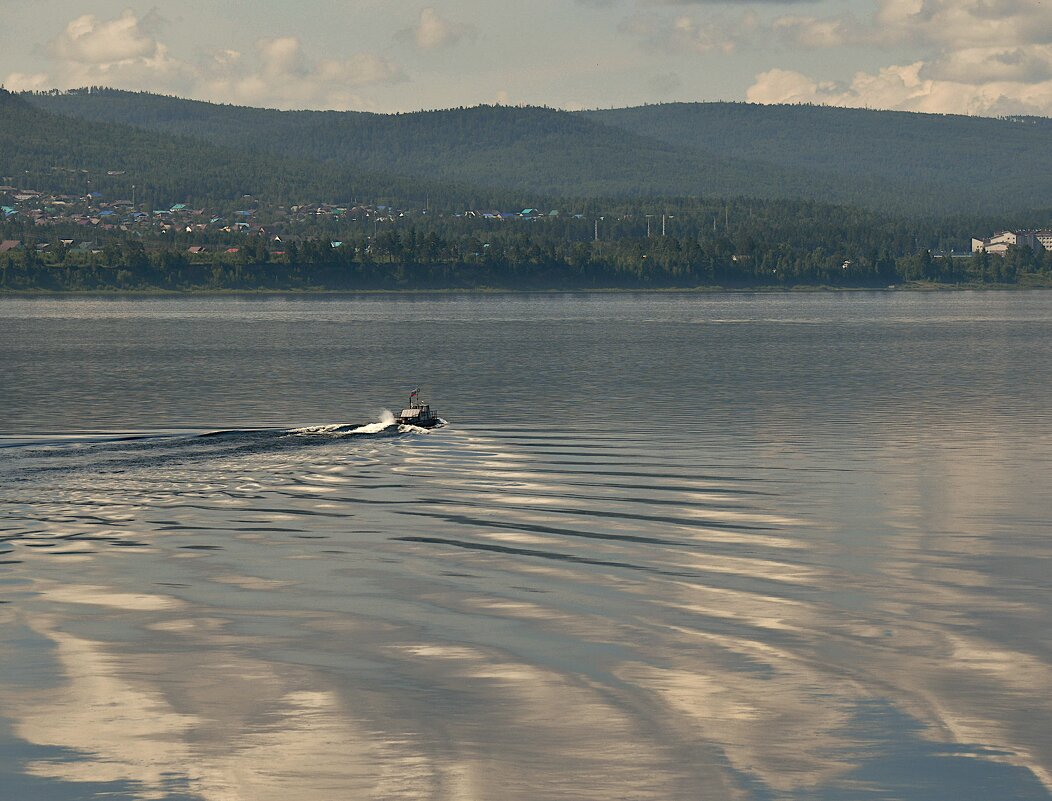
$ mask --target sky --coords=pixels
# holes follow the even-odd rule
[[[0,81],[11,91],[104,85],[241,105],[392,112],[488,103],[543,105],[570,109],[626,106],[673,101],[744,100],[761,103],[807,103],[979,115],[1034,114],[1052,117],[1052,0],[549,0],[400,0],[185,0],[158,4],[102,0],[0,0]]]

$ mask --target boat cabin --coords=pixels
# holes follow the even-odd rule
[[[410,394],[409,402],[409,406],[401,410],[398,420],[399,423],[414,425],[426,428],[432,427],[438,424],[439,418],[431,410],[429,404],[425,404],[420,401],[418,392],[414,392]]]

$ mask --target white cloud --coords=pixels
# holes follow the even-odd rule
[[[1052,79],[1052,45],[1035,45],[1026,46],[992,47],[977,47],[948,51],[926,65],[924,72],[927,77],[969,83],[996,82],[1010,81],[1028,83]]]
[[[234,49],[219,50],[193,62],[174,58],[153,31],[160,19],[151,14],[140,16],[129,10],[108,21],[89,14],[73,19],[50,45],[53,69],[35,74],[10,73],[4,83],[14,90],[75,87],[98,85],[176,93],[203,99],[286,108],[318,107],[344,109],[369,107],[372,102],[360,93],[363,89],[395,83],[407,79],[401,68],[385,57],[371,53],[354,53],[342,58],[311,59],[298,38],[289,36],[259,39],[249,57]]]
[[[907,65],[885,67],[874,73],[858,72],[849,83],[816,82],[800,72],[776,69],[759,74],[746,96],[753,103],[814,103],[838,106],[892,109],[922,112],[986,115],[1027,114],[1052,114],[1052,80],[1033,83],[1013,81],[994,81],[979,83],[932,79],[923,77],[924,61]]]
[[[70,22],[63,33],[51,43],[52,52],[62,61],[86,64],[106,65],[130,61],[156,59],[161,45],[145,31],[138,18],[131,10],[127,10],[118,18],[102,22],[93,14],[84,15]]]
[[[322,107],[339,109],[360,108],[369,104],[359,93],[362,88],[399,82],[407,79],[401,68],[383,56],[369,53],[358,53],[344,59],[322,59],[315,62],[307,56],[299,39],[295,37],[280,37],[257,40],[255,65],[253,69],[237,51],[223,51],[212,58],[207,72],[194,89],[199,96],[226,102],[287,108]]]
[[[258,40],[256,46],[259,59],[261,63],[260,76],[279,80],[307,76],[308,69],[300,40],[295,37],[288,36],[278,38],[262,39]]]
[[[50,80],[47,73],[38,73],[30,74],[17,72],[9,73],[5,79],[3,85],[8,91],[16,92],[27,91],[37,91],[46,89],[51,87]]]
[[[474,34],[474,30],[471,26],[454,22],[443,16],[434,7],[425,7],[421,12],[416,26],[411,30],[412,38],[418,48],[425,50],[431,50],[451,46]]]
[[[711,55],[784,48],[839,50],[866,48],[871,53],[887,48],[913,50],[913,58],[872,71],[859,72],[847,81],[828,81],[779,67],[759,73],[746,95],[754,102],[806,102],[951,113],[982,114],[1032,113],[1052,114],[1049,84],[1052,79],[1052,0],[872,0],[869,18],[860,18],[849,12],[827,16],[748,11],[735,15],[725,8],[704,13],[659,8],[689,5],[694,0],[641,0],[637,11],[622,24],[622,30],[638,37],[647,48],[660,52],[675,51]]]
[[[868,25],[856,25],[848,18],[821,20],[805,17],[784,17],[775,22],[774,28],[799,44],[830,47],[861,44],[917,47],[924,55],[912,63],[890,65],[873,72],[859,72],[848,82],[821,82],[795,71],[772,69],[758,75],[746,95],[754,102],[807,102],[946,113],[977,114],[1052,114],[1052,3],[1042,0],[878,0],[873,18]]]
[[[129,86],[139,89],[161,89],[186,86],[187,66],[170,56],[167,47],[156,38],[151,30],[159,24],[159,18],[152,13],[140,17],[129,9],[115,19],[101,20],[93,14],[82,15],[68,23],[62,33],[50,43],[49,50],[55,62],[54,75],[47,79],[60,88],[101,84]]]

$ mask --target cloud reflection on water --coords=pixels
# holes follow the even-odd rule
[[[1048,417],[1031,392],[1018,394],[1009,417],[994,413],[1048,362],[1029,358],[1046,341],[1010,327],[997,346],[1017,362],[1009,380],[984,372],[955,350],[964,336],[978,349],[996,333],[922,319],[817,330],[819,315],[777,329],[758,350],[760,328],[646,324],[486,326],[443,320],[443,336],[469,338],[450,364],[461,375],[460,353],[506,361],[478,379],[509,381],[507,354],[552,372],[638,418],[620,426],[571,406],[571,392],[521,411],[549,416],[542,426],[486,416],[432,434],[360,440],[240,435],[6,450],[0,473],[3,562],[3,713],[22,742],[72,750],[29,757],[24,771],[53,783],[130,783],[140,799],[180,794],[209,799],[409,798],[436,801],[570,799],[864,799],[879,795],[915,801],[944,797],[1052,798],[1052,644],[1049,640]],[[697,418],[670,420],[671,402],[657,396],[676,380],[698,385]],[[277,337],[308,361],[321,332],[299,316]],[[626,360],[637,366],[639,387],[602,384]],[[668,364],[648,365],[635,337],[669,352]],[[333,363],[328,345],[310,369]],[[522,347],[555,332],[548,348]]]

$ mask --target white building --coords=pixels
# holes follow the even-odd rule
[[[972,253],[986,252],[993,254],[1004,255],[1010,246],[1027,247],[1036,250],[1042,249],[1052,251],[1052,229],[1043,230],[1025,230],[997,232],[991,237],[984,239],[972,238]]]

